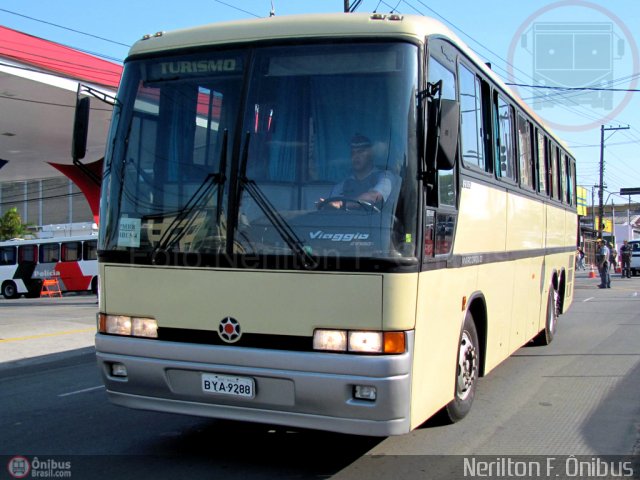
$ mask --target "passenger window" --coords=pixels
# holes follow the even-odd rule
[[[549,190],[552,198],[556,199],[560,199],[559,185],[558,170],[558,162],[557,147],[551,145],[549,152]]]
[[[517,119],[518,133],[519,160],[520,174],[520,180],[521,186],[533,190],[535,189],[535,165],[532,154],[533,148],[531,134],[531,125],[523,116],[518,115]]]
[[[71,262],[80,260],[81,250],[81,242],[66,242],[62,244],[62,256],[61,260],[64,262]]]
[[[0,247],[0,265],[16,265],[16,247]]]
[[[19,252],[18,256],[19,260],[19,263],[25,262],[29,262],[36,263],[38,250],[36,245],[30,245],[28,246],[19,246]]]
[[[456,86],[454,74],[442,64],[431,56],[429,59],[429,70],[428,81],[433,84],[442,81],[442,99],[456,100]],[[456,207],[456,194],[454,170],[438,170],[438,204],[446,206]]]
[[[496,173],[498,177],[505,178],[515,181],[516,177],[514,146],[513,135],[514,127],[513,109],[501,95],[496,95],[495,109],[496,149]]]
[[[459,76],[461,129],[462,159],[466,166],[472,166],[486,171],[482,122],[481,99],[481,86],[480,81],[473,72],[466,68],[463,64],[459,64]]]
[[[84,242],[83,249],[83,260],[97,260],[97,240],[92,240]]]
[[[538,171],[538,191],[543,194],[547,194],[547,174],[546,151],[545,145],[546,143],[546,139],[542,133],[538,131],[537,134],[537,156],[536,163]]]
[[[59,261],[60,257],[59,248],[59,244],[45,244],[41,245],[40,250],[40,263],[55,263]]]

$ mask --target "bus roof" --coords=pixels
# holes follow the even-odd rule
[[[89,234],[85,235],[81,235],[65,237],[36,238],[25,239],[21,238],[15,238],[3,241],[0,241],[0,247],[5,246],[14,246],[53,243],[58,243],[91,240],[97,240],[98,236],[94,234]]]
[[[549,135],[567,151],[567,146],[522,99],[509,88],[499,76],[492,71],[478,55],[474,52],[456,35],[439,21],[429,17],[412,15],[357,13],[332,13],[330,14],[310,14],[272,17],[215,23],[184,29],[147,35],[132,46],[128,56],[143,55],[197,47],[246,44],[264,41],[284,41],[296,39],[365,38],[394,38],[423,43],[427,36],[435,36],[448,39],[453,43],[488,77],[518,104],[528,115],[545,128]]]
[[[335,13],[333,14],[314,14],[283,16],[277,16],[255,19],[216,23],[191,28],[159,33],[136,42],[131,49],[130,55],[134,55],[188,47],[257,42],[267,40],[281,40],[305,38],[312,39],[343,37],[355,38],[360,37],[402,37],[421,40],[427,35],[435,33],[444,33],[442,29],[448,30],[439,22],[428,17],[356,13]]]

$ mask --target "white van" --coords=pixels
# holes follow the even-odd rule
[[[631,240],[627,243],[632,247],[632,254],[630,266],[632,275],[635,276],[640,272],[640,240]]]

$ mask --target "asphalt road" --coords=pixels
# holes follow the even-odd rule
[[[8,304],[0,299],[0,362],[0,449],[0,464],[22,454],[33,465],[53,465],[60,473],[67,465],[72,478],[158,478],[227,478],[444,479],[464,477],[464,463],[477,459],[489,462],[530,459],[525,465],[542,467],[529,478],[558,478],[568,458],[588,466],[612,457],[631,478],[640,478],[640,338],[640,277],[624,280],[614,277],[612,290],[597,290],[597,279],[588,279],[583,273],[577,281],[576,298],[569,313],[561,317],[557,335],[549,347],[524,347],[480,381],[477,398],[470,415],[456,425],[442,426],[435,419],[406,436],[382,438],[369,438],[131,410],[109,405],[99,377],[92,348],[80,339],[86,332],[68,333],[91,328],[95,320],[95,298],[65,299],[59,303],[18,300]],[[20,345],[23,352],[50,351],[32,348],[34,344],[56,343],[68,337],[81,344],[74,349],[33,358],[3,359],[5,345]],[[17,335],[20,321],[47,327],[49,336]],[[593,469],[569,478],[604,478]],[[0,468],[0,478],[11,478],[6,469]],[[57,327],[46,322],[61,322]]]

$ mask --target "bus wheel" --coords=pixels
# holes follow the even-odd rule
[[[5,298],[6,299],[14,299],[19,297],[19,295],[15,283],[11,281],[6,281],[2,286],[2,294]]]
[[[455,398],[444,408],[448,418],[452,422],[457,422],[466,416],[470,410],[475,397],[477,383],[479,375],[480,353],[478,337],[474,320],[471,313],[467,312],[459,344],[457,361]]]
[[[95,278],[94,276],[91,282],[91,292],[96,295],[97,295],[98,291],[98,277],[96,276]]]
[[[540,331],[536,337],[534,337],[533,342],[534,345],[543,346],[550,344],[553,339],[557,328],[558,312],[557,304],[558,305],[557,293],[554,288],[550,288],[548,298],[547,305],[545,326],[544,330]]]

